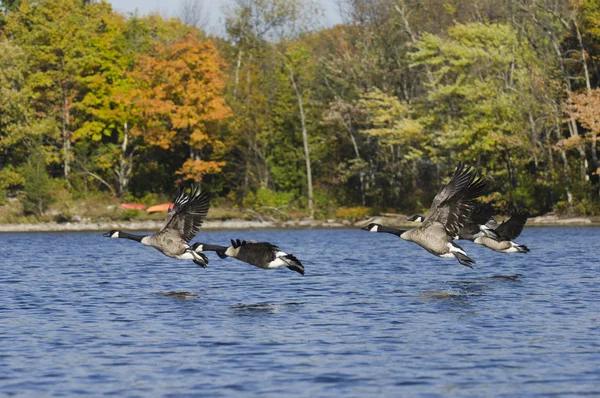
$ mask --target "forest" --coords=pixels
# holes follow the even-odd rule
[[[227,10],[224,36],[209,35],[191,18],[168,18],[157,15],[120,14],[104,1],[66,0],[0,0],[0,205],[17,206],[24,215],[42,218],[50,206],[92,198],[151,204],[171,198],[179,184],[195,180],[214,192],[213,205],[242,209],[275,217],[356,217],[383,212],[422,212],[460,161],[475,166],[488,180],[489,189],[483,200],[503,212],[520,207],[535,215],[553,211],[562,214],[600,215],[600,166],[597,153],[600,124],[600,0],[343,0],[340,5],[344,23],[324,29],[319,23],[319,4],[300,0],[235,0]]]

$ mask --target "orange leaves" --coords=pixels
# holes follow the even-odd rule
[[[167,45],[160,43],[155,44],[153,54],[137,57],[138,65],[133,75],[139,83],[137,94],[137,103],[142,111],[147,124],[143,138],[150,144],[170,149],[185,142],[195,147],[209,145],[215,140],[207,132],[207,124],[220,121],[231,115],[231,111],[221,95],[226,83],[223,62],[212,43],[199,40],[190,34],[183,39]]]
[[[183,165],[176,173],[178,175],[182,177],[182,180],[194,180],[198,182],[201,181],[204,175],[218,173],[223,169],[221,168],[225,166],[226,162],[220,161],[207,161],[191,159],[188,159]]]
[[[591,132],[591,134],[598,136],[600,133],[600,89],[593,89],[588,95],[587,93],[573,94],[570,98],[570,103],[568,106],[568,112],[585,128]]]

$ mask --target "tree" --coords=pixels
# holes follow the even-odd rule
[[[487,176],[505,183],[495,188],[507,193],[495,195],[497,199],[512,201],[525,200],[533,202],[533,198],[526,198],[523,191],[518,189],[521,174],[530,161],[527,154],[536,154],[537,149],[528,132],[530,112],[537,112],[541,110],[530,105],[534,103],[534,85],[541,81],[539,74],[536,75],[535,60],[529,44],[521,41],[511,26],[500,24],[458,24],[449,29],[447,39],[427,33],[416,45],[416,51],[412,56],[414,66],[425,65],[431,69],[434,81],[421,108],[424,113],[422,123],[437,132],[434,139],[435,145],[440,149],[439,158],[451,156],[463,161],[484,165]]]
[[[231,112],[221,95],[225,85],[224,65],[213,44],[206,41],[201,41],[189,34],[183,39],[170,44],[155,43],[152,54],[138,57],[136,69],[131,73],[137,84],[134,102],[139,109],[141,124],[131,129],[132,135],[141,135],[147,144],[165,149],[172,149],[185,144],[189,150],[189,157],[177,172],[184,180],[192,179],[199,181],[206,174],[220,172],[225,163],[218,160],[205,160],[209,153],[217,157],[222,149],[222,144],[214,133],[218,122],[228,117]]]
[[[594,168],[592,174],[596,179],[600,174],[600,166],[597,155],[598,139],[600,135],[600,87],[585,93],[576,94],[572,94],[570,98],[570,104],[568,108],[570,115],[578,121],[588,132],[585,136],[572,137],[564,141],[564,144],[567,148],[583,144],[590,145]]]
[[[73,107],[81,98],[81,80],[88,72],[82,65],[87,57],[95,55],[89,51],[90,38],[102,31],[104,25],[103,16],[111,11],[110,6],[105,3],[85,3],[78,0],[50,0],[38,3],[22,2],[17,12],[8,14],[6,32],[26,52],[30,71],[28,83],[34,93],[35,104],[38,114],[54,119],[59,123],[61,134],[61,154],[64,179],[69,179],[71,169],[73,120]]]

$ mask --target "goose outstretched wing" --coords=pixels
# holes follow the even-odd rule
[[[454,239],[466,222],[471,216],[475,207],[475,199],[483,193],[485,186],[485,179],[479,176],[469,167],[459,164],[450,182],[441,188],[434,199],[430,208],[423,222],[422,228],[427,228],[435,223],[439,223],[443,225],[447,235],[450,239]]]
[[[501,239],[506,240],[512,240],[518,237],[522,231],[528,217],[527,214],[520,210],[515,213],[509,219],[498,226],[494,231],[498,234]]]
[[[173,234],[177,234],[186,243],[193,239],[201,227],[209,209],[211,195],[208,190],[200,190],[199,184],[192,184],[188,195],[185,188],[180,187],[178,195],[173,206],[169,211],[163,227],[160,232]]]

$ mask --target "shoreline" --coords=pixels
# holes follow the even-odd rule
[[[395,227],[416,227],[415,223],[406,222],[406,216],[389,217],[385,216],[379,216],[354,222],[347,220],[294,220],[277,222],[269,221],[225,220],[208,220],[204,222],[202,230],[240,230],[263,229],[323,229],[346,228],[360,228],[372,222]],[[117,221],[48,223],[32,224],[0,224],[0,233],[21,232],[83,232],[106,231],[117,229],[129,231],[155,231],[161,228],[165,221],[147,221]],[[528,219],[526,227],[555,226],[600,226],[600,222],[595,222],[586,217],[566,218],[559,218],[553,215],[548,215]]]

